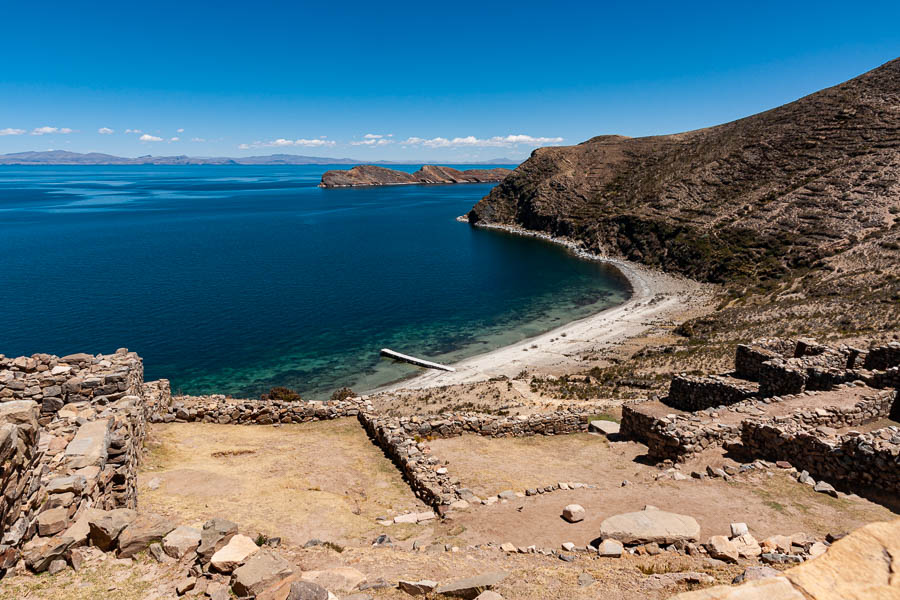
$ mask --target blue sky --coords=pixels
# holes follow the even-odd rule
[[[278,152],[375,160],[475,160],[502,157],[523,158],[538,145],[577,143],[598,134],[653,135],[704,127],[768,109],[852,77],[900,55],[900,2],[567,2],[329,2],[119,2],[6,2],[1,10],[0,55],[0,153],[50,149],[105,152],[127,156],[184,154],[240,156]]]

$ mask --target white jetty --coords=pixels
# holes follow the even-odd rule
[[[427,368],[453,372],[457,370],[452,367],[440,364],[419,358],[400,353],[384,347],[380,352],[382,356],[385,356],[390,358],[407,362],[411,364]]]

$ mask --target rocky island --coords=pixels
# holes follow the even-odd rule
[[[418,171],[411,173],[373,165],[360,165],[347,170],[330,170],[323,174],[319,187],[326,188],[424,184],[488,183],[502,181],[512,170],[505,168],[459,170],[444,166],[424,165]]]

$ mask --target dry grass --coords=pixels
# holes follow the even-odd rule
[[[159,583],[161,577],[174,577],[174,573],[161,573],[162,567],[149,563],[145,560],[130,566],[118,563],[110,558],[101,562],[89,565],[77,572],[67,569],[55,575],[45,573],[37,575],[29,574],[5,577],[0,584],[0,600],[94,600],[98,598],[107,598],[119,600],[137,600],[145,598],[150,590]]]
[[[196,423],[159,425],[152,428],[151,452],[138,479],[141,509],[173,516],[184,522],[200,523],[213,516],[224,516],[240,524],[242,528],[300,543],[314,537],[346,544],[368,542],[378,533],[374,518],[422,507],[392,464],[370,441],[355,419],[339,420],[278,427],[220,425]],[[146,484],[155,477],[160,480],[159,489],[151,490]]]
[[[594,483],[597,475],[610,476],[607,469],[597,468],[598,457],[607,454],[609,444],[604,437],[583,433],[569,435],[498,438],[496,439],[473,435],[431,441],[430,446],[438,458],[449,460],[449,470],[478,495],[487,496],[509,489],[520,491],[530,488],[541,487],[561,481]],[[622,468],[623,477],[627,470]]]

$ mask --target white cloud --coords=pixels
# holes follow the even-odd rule
[[[104,127],[102,127],[98,129],[98,133],[101,134],[105,135],[109,135],[114,133],[114,130],[110,128]]]
[[[364,137],[368,138],[368,139],[357,141],[351,141],[349,145],[358,146],[381,146],[393,143],[392,140],[387,139],[382,136],[373,136],[370,134]]]
[[[8,128],[0,129],[0,136],[15,135],[21,135],[26,133],[26,131],[22,129]]]
[[[364,137],[366,139],[380,139],[384,137],[383,135],[379,134],[365,134]]]
[[[442,137],[437,137],[428,139],[417,137],[410,137],[401,143],[405,145],[421,145],[432,148],[451,147],[510,147],[524,144],[535,145],[556,144],[563,141],[563,137],[536,137],[522,134],[506,135],[482,139],[474,136],[458,137],[450,139]]]
[[[31,135],[35,135],[38,136],[48,134],[55,134],[53,133],[66,134],[73,133],[73,130],[69,128],[62,128],[47,126],[43,126],[32,130]]]
[[[171,137],[169,141],[171,142],[175,142],[180,141],[180,138],[176,136],[175,137]]]
[[[141,130],[137,129],[126,129],[125,132],[127,134],[131,133],[135,134],[139,134],[143,133]]]
[[[191,138],[190,142],[204,142],[207,141],[203,138],[197,137]]]
[[[149,142],[157,142],[162,141],[162,138],[160,137],[155,136],[147,134],[143,134],[139,139],[140,141]]]
[[[178,133],[183,133],[185,131],[184,128],[179,128],[175,131]]]
[[[294,140],[282,138],[270,141],[256,141],[251,144],[240,144],[238,149],[245,149],[269,147],[289,147],[293,146],[314,147],[323,147],[335,145],[335,142],[323,138],[315,139],[298,139]]]

